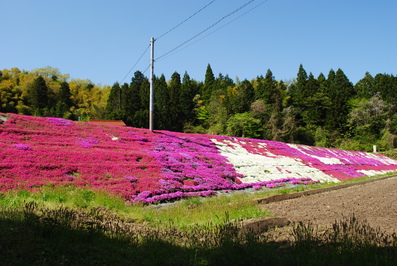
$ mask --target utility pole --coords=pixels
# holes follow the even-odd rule
[[[154,103],[154,41],[155,41],[153,37],[152,36],[150,43],[151,50],[150,53],[150,93],[149,112],[149,128],[153,133],[153,123]]]

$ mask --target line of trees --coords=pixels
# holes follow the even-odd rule
[[[374,77],[367,73],[357,84],[352,84],[341,69],[335,71],[331,69],[327,75],[321,74],[316,78],[300,65],[297,73],[297,77],[288,82],[276,80],[269,68],[266,73],[251,80],[234,80],[221,74],[215,76],[210,65],[207,65],[204,82],[192,80],[186,71],[183,76],[176,72],[172,74],[171,79],[167,81],[164,75],[155,78],[155,101],[154,128],[182,132],[227,135],[264,139],[354,150],[372,151],[372,145],[376,145],[381,149],[390,149],[396,147],[397,125],[397,77],[387,74],[378,74]],[[76,119],[80,117],[89,117],[95,119],[123,120],[129,127],[148,127],[149,93],[149,80],[142,72],[137,71],[129,83],[100,87],[86,80],[73,80],[67,83],[68,77],[55,69],[49,67],[28,72],[16,69],[0,71],[0,88],[1,112],[12,112],[25,114],[46,115]]]
[[[186,72],[182,78],[176,71],[167,83],[164,75],[155,78],[155,128],[195,133],[218,134],[264,139],[329,147],[335,147],[356,150],[372,150],[372,144],[382,149],[389,149],[396,146],[397,121],[396,109],[397,91],[397,78],[387,74],[378,74],[374,77],[367,73],[357,84],[352,84],[342,70],[330,70],[327,76],[321,73],[317,78],[308,72],[300,64],[297,77],[288,83],[276,79],[268,69],[265,76],[259,76],[252,80],[235,81],[221,74],[216,78],[209,64],[206,70],[204,82],[194,81]],[[137,70],[130,84],[114,84],[109,95],[106,113],[106,119],[123,119],[129,126],[140,127],[148,127],[149,89],[149,80]]]

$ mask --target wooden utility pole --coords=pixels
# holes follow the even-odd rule
[[[155,41],[153,37],[152,36],[150,43],[151,50],[150,55],[150,93],[149,112],[149,128],[153,133],[153,124],[154,104],[154,41]]]

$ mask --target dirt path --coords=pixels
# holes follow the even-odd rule
[[[301,221],[305,223],[309,222],[320,227],[327,227],[338,220],[354,215],[359,221],[366,220],[371,227],[378,227],[383,231],[390,233],[397,232],[397,177],[392,177],[386,179],[322,193],[265,204],[261,205],[276,216],[288,218],[292,222],[296,222]]]

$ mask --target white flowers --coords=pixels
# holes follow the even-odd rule
[[[300,159],[296,158],[273,154],[269,150],[264,154],[255,154],[251,153],[244,148],[239,143],[225,140],[225,144],[215,139],[211,139],[217,146],[222,155],[228,158],[229,162],[234,165],[237,172],[246,176],[240,180],[245,183],[264,181],[268,181],[283,178],[288,178],[292,177],[296,178],[301,177],[309,177],[315,181],[330,182],[339,182],[339,180],[328,175],[317,169],[304,164]],[[261,145],[262,149],[266,145]]]
[[[326,182],[337,182],[344,180],[367,176],[373,176],[395,171],[397,165],[397,161],[382,155],[355,151],[350,151],[317,147],[295,144],[288,144],[279,142],[263,140],[253,140],[234,138],[224,138],[211,138],[222,155],[226,157],[230,163],[234,166],[236,172],[245,176],[240,180],[244,183],[252,183],[264,181],[268,181],[283,178],[310,178],[315,181]]]

